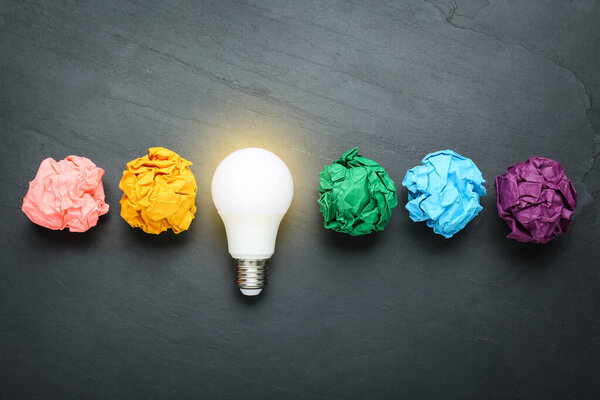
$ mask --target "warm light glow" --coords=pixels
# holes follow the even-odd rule
[[[285,163],[274,154],[266,150],[258,148],[246,148],[235,152],[226,157],[219,165],[214,174],[212,182],[212,193],[213,201],[219,213],[255,214],[285,214],[290,206],[293,194],[293,183],[291,175]]]

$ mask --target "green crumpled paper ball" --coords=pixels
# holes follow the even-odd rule
[[[326,165],[319,174],[319,196],[318,203],[324,218],[324,227],[330,229],[355,236],[363,235],[384,229],[391,217],[392,209],[398,205],[395,185],[383,168],[377,162],[359,155],[358,149],[354,148],[345,153],[331,165]]]

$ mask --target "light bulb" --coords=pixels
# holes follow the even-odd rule
[[[236,261],[236,282],[242,293],[247,296],[258,296],[268,279],[266,261],[274,254],[277,232],[281,221],[290,206],[293,195],[293,182],[289,169],[279,157],[269,151],[259,148],[246,148],[234,152],[221,161],[213,176],[212,183],[212,196],[214,204],[225,226],[229,252]]]

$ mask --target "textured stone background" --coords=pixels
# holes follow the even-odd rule
[[[596,399],[600,397],[600,220],[600,161],[600,2],[595,0],[285,1],[54,1],[0,0],[0,124],[2,179],[0,226],[0,398],[366,398]],[[356,239],[324,231],[316,203],[317,172],[353,145],[385,167],[399,187],[405,172],[431,151],[450,148],[476,161],[488,182],[483,212],[462,232],[449,241],[435,235],[422,224],[414,224],[399,206],[385,232]],[[213,169],[228,152],[250,145],[265,146],[286,160],[295,178],[295,201],[281,228],[269,287],[259,299],[244,299],[235,288],[222,225],[211,203],[209,188]],[[493,178],[511,164],[539,154],[560,161],[580,194],[571,233],[546,246],[524,245],[505,239],[507,228],[495,213]],[[119,179],[127,161],[160,144],[191,160],[199,185],[197,217],[188,233],[153,236],[132,229],[119,217]],[[70,154],[88,156],[106,171],[104,183],[111,212],[84,236],[34,227],[20,211],[22,199],[43,157],[63,158]],[[398,188],[403,205],[407,192]]]

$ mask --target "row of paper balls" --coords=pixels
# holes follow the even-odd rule
[[[512,232],[507,237],[523,242],[546,243],[568,230],[577,202],[576,191],[558,162],[542,157],[533,157],[509,167],[505,173],[496,177],[495,183],[498,213],[507,223]],[[188,229],[196,211],[195,202],[197,187],[194,176],[189,167],[192,163],[166,148],[155,147],[148,150],[148,155],[133,160],[128,163],[119,186],[123,193],[121,201],[121,215],[131,226],[140,228],[148,233],[158,234],[169,229],[179,233]],[[356,236],[383,230],[389,221],[393,210],[398,204],[395,184],[383,168],[376,162],[360,155],[356,148],[345,153],[331,164],[324,167],[319,175],[318,201],[326,228]],[[482,209],[479,198],[486,194],[482,174],[473,161],[450,150],[429,153],[420,165],[408,170],[402,182],[408,190],[408,201],[405,207],[414,222],[425,221],[434,232],[449,238],[465,227]],[[100,216],[108,212],[102,184],[103,171],[86,157],[70,156],[58,162],[49,157],[43,161],[23,201],[22,209],[33,223],[52,229],[66,229],[75,232],[84,232],[96,224]]]
[[[546,243],[568,230],[577,202],[577,193],[558,162],[542,157],[533,157],[509,167],[505,173],[496,177],[495,183],[498,215],[506,221],[512,232],[506,237],[523,242]],[[473,161],[449,149],[430,153],[422,160],[422,164],[408,170],[402,182],[408,190],[408,201],[405,206],[411,219],[416,222],[424,221],[437,233],[448,239],[464,228],[482,209],[479,198],[487,194],[482,174]],[[325,221],[325,227],[352,235],[361,235],[383,230],[391,217],[392,209],[398,205],[395,184],[381,166],[374,161],[359,155],[356,148],[345,153],[331,165],[326,166],[320,173],[319,202]]]

